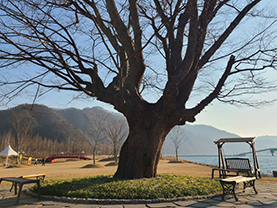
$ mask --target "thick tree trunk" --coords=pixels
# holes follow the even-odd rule
[[[157,167],[159,160],[163,144],[167,135],[172,127],[166,124],[165,120],[160,119],[156,119],[149,115],[145,115],[142,119],[135,119],[136,121],[129,121],[129,134],[127,139],[123,145],[121,149],[119,160],[119,165],[117,171],[114,176],[116,178],[132,179],[141,178],[148,178],[155,177],[157,173]]]

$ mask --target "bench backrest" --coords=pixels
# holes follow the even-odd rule
[[[250,170],[251,172],[251,167],[249,159],[245,158],[226,158],[225,160],[226,164],[226,168],[228,169],[245,170]]]
[[[24,179],[32,178],[36,178],[38,180],[39,179],[42,183],[44,181],[46,174],[34,174],[32,175],[25,175],[18,177],[21,178],[26,178]]]
[[[22,178],[30,178],[41,177],[45,177],[46,174],[35,174],[31,175],[27,175],[19,176]]]

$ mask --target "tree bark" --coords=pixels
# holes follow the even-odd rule
[[[175,149],[176,161],[178,161],[178,148]]]
[[[157,171],[157,167],[159,160],[163,144],[167,135],[173,126],[169,124],[162,118],[159,119],[153,115],[148,115],[148,112],[140,112],[141,116],[145,119],[132,119],[128,121],[129,125],[129,134],[127,139],[123,145],[121,149],[119,160],[119,165],[117,171],[114,176],[116,178],[132,179],[141,178],[147,178],[156,177]]]

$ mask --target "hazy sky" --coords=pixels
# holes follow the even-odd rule
[[[217,128],[246,137],[251,136],[273,135],[277,135],[277,104],[269,105],[262,108],[239,107],[231,106],[227,104],[221,104],[217,102],[207,107],[197,118],[197,124],[202,124],[211,125]]]

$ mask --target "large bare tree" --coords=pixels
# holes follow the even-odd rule
[[[262,100],[251,96],[277,89],[270,81],[263,78],[262,72],[276,67],[276,16],[263,8],[265,0],[182,0],[97,0],[0,0],[0,39],[1,43],[0,54],[1,65],[1,82],[2,100],[9,100],[27,88],[30,94],[33,85],[35,98],[47,91],[47,88],[76,91],[110,104],[127,118],[129,129],[129,136],[121,148],[119,166],[114,176],[120,178],[132,178],[155,177],[160,154],[166,135],[175,125],[183,125],[187,122],[194,122],[197,115],[215,99],[228,103],[255,105]],[[154,90],[158,93],[154,100],[150,95]]]

